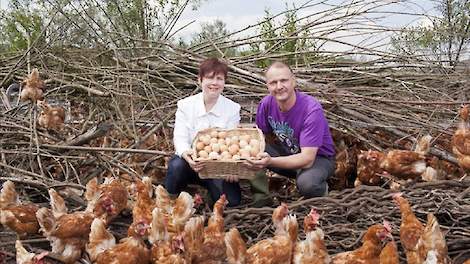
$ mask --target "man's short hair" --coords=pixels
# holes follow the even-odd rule
[[[216,58],[210,58],[205,60],[200,64],[199,69],[198,76],[201,80],[206,76],[210,74],[214,74],[215,75],[219,74],[223,74],[225,79],[227,79],[228,67],[227,65]]]
[[[287,68],[293,75],[293,72],[289,65],[281,61],[275,61],[266,69],[265,74],[266,75],[268,71],[272,68]]]

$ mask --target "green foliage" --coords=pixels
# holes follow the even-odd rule
[[[199,46],[207,46],[210,51],[206,53],[206,56],[225,57],[230,57],[234,56],[238,53],[236,49],[232,47],[226,47],[230,45],[230,41],[229,36],[230,32],[227,30],[226,25],[223,21],[217,19],[212,22],[201,23],[201,30],[197,33],[193,34],[192,38],[189,45],[191,47],[196,48]],[[228,42],[224,43],[219,44],[221,42]]]
[[[453,66],[461,59],[463,50],[470,46],[470,0],[440,0],[437,7],[440,13],[439,17],[430,18],[431,25],[420,25],[413,27],[404,29],[396,36],[392,38],[392,46],[394,50],[402,54],[421,56],[423,58],[437,60]]]

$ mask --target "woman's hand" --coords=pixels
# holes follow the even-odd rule
[[[186,161],[187,161],[189,165],[195,172],[199,172],[204,168],[205,164],[204,162],[198,161],[194,161],[192,158],[193,151],[192,150],[188,150],[184,152],[183,151],[182,158]]]
[[[249,160],[251,159],[246,160],[243,164],[250,169],[255,170],[259,170],[263,169],[267,167],[271,164],[272,159],[270,155],[268,153],[264,152],[265,153],[259,153],[257,156],[257,160]]]

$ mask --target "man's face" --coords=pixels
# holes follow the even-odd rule
[[[268,89],[269,93],[274,96],[277,101],[282,103],[287,101],[295,95],[295,87],[296,85],[294,77],[290,70],[286,67],[274,67],[269,69],[266,75],[266,82]]]
[[[210,98],[217,98],[222,92],[224,88],[225,84],[225,79],[224,75],[220,73],[218,74],[211,73],[206,75],[201,79],[199,81],[204,95]]]

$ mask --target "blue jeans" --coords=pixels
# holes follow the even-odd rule
[[[317,155],[313,164],[310,168],[294,170],[275,168],[267,167],[271,170],[281,175],[296,179],[296,184],[300,194],[306,198],[317,197],[323,196],[327,193],[328,187],[327,180],[334,174],[335,168],[335,157],[330,158]],[[290,155],[279,145],[274,145],[268,144],[265,151],[273,157]]]
[[[197,184],[206,188],[213,202],[217,201],[222,194],[226,195],[228,202],[228,206],[238,206],[241,202],[241,190],[238,183],[231,183],[221,179],[200,179],[198,175],[189,165],[185,160],[175,154],[169,161],[167,174],[164,182],[165,187],[170,194],[177,195],[186,188],[188,184]]]

